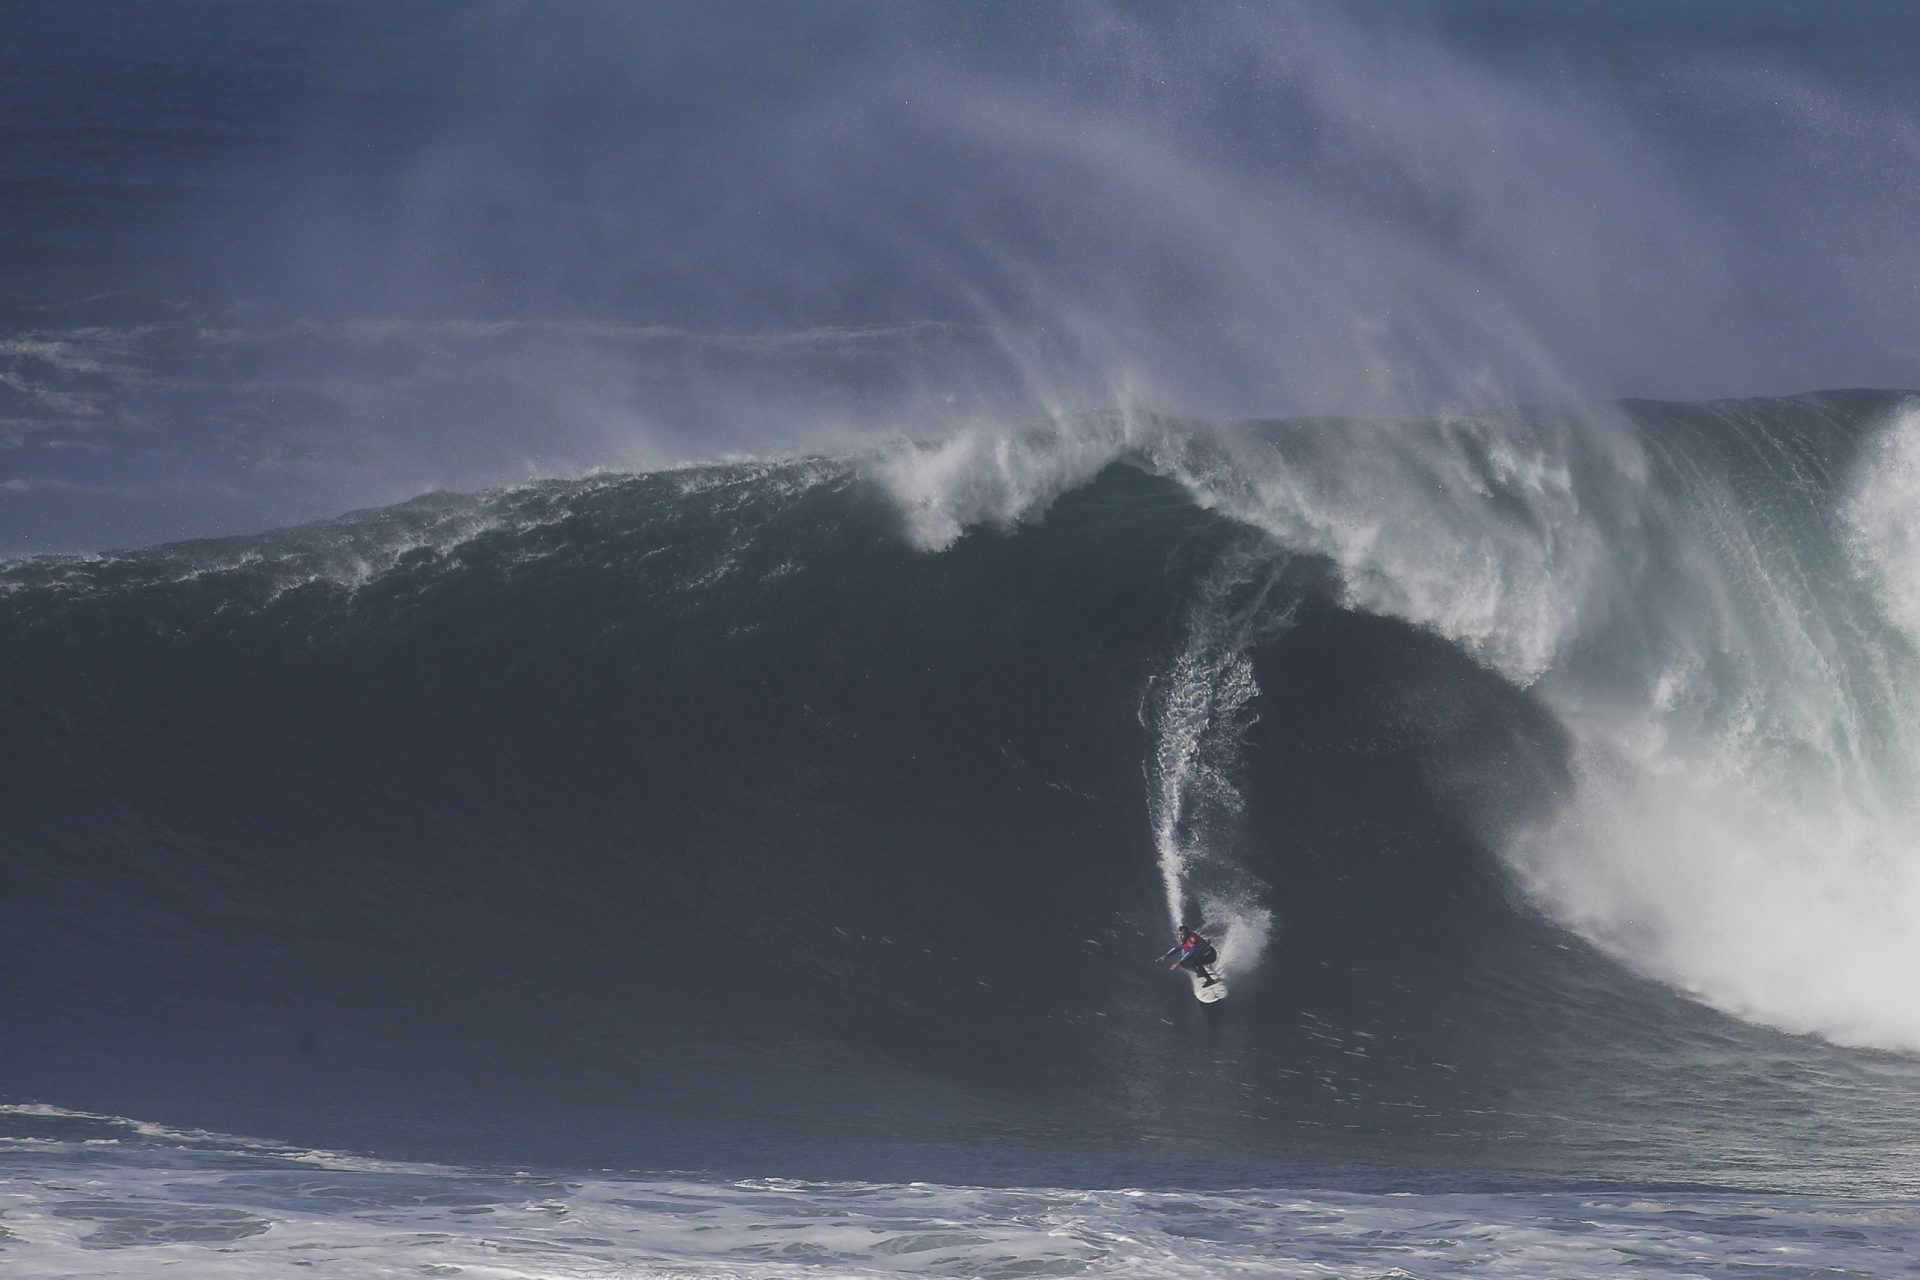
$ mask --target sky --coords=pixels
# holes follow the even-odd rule
[[[254,530],[449,489],[733,457],[850,451],[971,431],[1017,431],[1114,409],[1206,419],[1496,412],[1519,401],[1747,396],[1920,380],[1920,5],[1673,0],[1341,3],[286,3],[15,0],[0,23],[0,554],[88,550]]]

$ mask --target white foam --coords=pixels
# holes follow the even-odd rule
[[[1550,668],[1596,606],[1613,551],[1604,528],[1585,507],[1596,495],[1575,490],[1573,450],[1579,445],[1617,488],[1630,492],[1644,480],[1644,461],[1605,418],[1596,418],[1581,441],[1557,429],[1537,430],[1473,418],[1431,423],[1291,424],[1275,437],[1222,433],[1220,450],[1187,450],[1155,460],[1202,505],[1268,532],[1288,548],[1325,557],[1335,568],[1345,603],[1356,609],[1398,617],[1443,635],[1518,683],[1528,684]]]
[[[126,1157],[77,1146],[14,1152],[0,1194],[0,1261],[14,1280],[180,1276],[257,1280],[318,1274],[356,1280],[405,1274],[511,1280],[595,1280],[688,1277],[932,1276],[985,1277],[1072,1274],[1176,1280],[1234,1274],[1311,1278],[1339,1275],[1524,1278],[1612,1275],[1629,1256],[1637,1274],[1687,1276],[1738,1271],[1879,1275],[1903,1268],[1920,1212],[1905,1202],[1752,1194],[1374,1194],[1282,1189],[1213,1192],[746,1180],[738,1182],[602,1177],[555,1179],[436,1166],[380,1165],[306,1152],[307,1160],[275,1159],[271,1143],[200,1141]]]
[[[1920,405],[1897,415],[1864,459],[1844,513],[1856,569],[1870,583],[1887,615],[1914,643],[1920,643]]]
[[[900,509],[909,541],[921,550],[936,551],[950,547],[969,527],[985,524],[1005,530],[1025,519],[1042,514],[1058,496],[1081,485],[1132,450],[1156,428],[1149,421],[1129,412],[1081,419],[1057,419],[1044,429],[1023,433],[987,428],[962,431],[932,445],[901,445],[883,454],[874,465],[875,474]]]
[[[1836,512],[1786,491],[1758,510],[1713,478],[1701,477],[1665,511],[1648,508],[1647,523],[1678,555],[1678,577],[1639,576],[1630,629],[1598,630],[1585,641],[1597,657],[1639,670],[1640,680],[1601,681],[1573,662],[1541,683],[1540,693],[1575,738],[1575,788],[1553,818],[1512,838],[1506,851],[1527,887],[1560,918],[1638,968],[1735,1015],[1847,1043],[1920,1051],[1920,991],[1905,976],[1920,970],[1920,821],[1914,727],[1920,720],[1920,671],[1912,648],[1874,618],[1874,603],[1904,627],[1913,562],[1914,417],[1893,422]],[[1848,547],[1861,577],[1844,571]]]

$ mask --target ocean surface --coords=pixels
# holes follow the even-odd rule
[[[451,1273],[496,1276],[880,1274],[1893,1275],[1920,1270],[1920,1089],[1915,781],[1920,663],[1920,409],[1908,393],[1837,393],[1700,404],[1637,402],[1469,419],[1215,424],[1117,416],[1022,436],[445,493],[268,534],[9,561],[0,572],[4,1092],[0,1256],[11,1275]],[[1183,918],[1217,939],[1233,995],[1211,1008],[1153,961]]]
[[[0,5],[0,1280],[452,1276],[483,1280],[890,1276],[1725,1278],[1920,1276],[1920,224],[1920,7],[1907,0],[1538,0],[980,3],[522,0],[5,0]],[[1216,941],[1232,994],[1211,1008],[1156,961],[1184,920]]]

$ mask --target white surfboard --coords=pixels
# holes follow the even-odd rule
[[[1193,985],[1195,997],[1201,1002],[1209,1004],[1216,1003],[1224,999],[1228,993],[1227,985],[1223,979],[1216,980],[1212,986],[1206,985],[1200,976],[1188,970],[1188,975]]]

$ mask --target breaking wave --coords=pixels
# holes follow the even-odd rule
[[[638,1132],[656,1167],[790,1145],[799,1167],[913,1134],[982,1151],[1009,1132],[1148,1146],[1170,1134],[1209,1158],[1356,1133],[1445,1154],[1526,1134],[1540,1160],[1570,1125],[1603,1146],[1627,1118],[1773,1132],[1781,1113],[1830,1122],[1801,1092],[1811,1079],[1872,1092],[1892,1066],[1830,1045],[1920,1051],[1918,771],[1920,415],[1900,394],[1860,392],[1698,405],[1644,403],[1433,421],[1299,421],[1233,426],[1114,416],[849,458],[757,463],[440,496],[272,534],[95,556],[30,558],[0,568],[0,771],[11,791],[0,886],[19,1097],[261,1132],[298,1113],[311,1141],[350,1140],[369,1113],[329,1102],[348,1084],[395,1116],[511,1114],[574,1159]],[[1146,960],[1192,915],[1218,939],[1236,994],[1206,1016]],[[1735,1041],[1785,1066],[1759,1086],[1708,1049]]]

